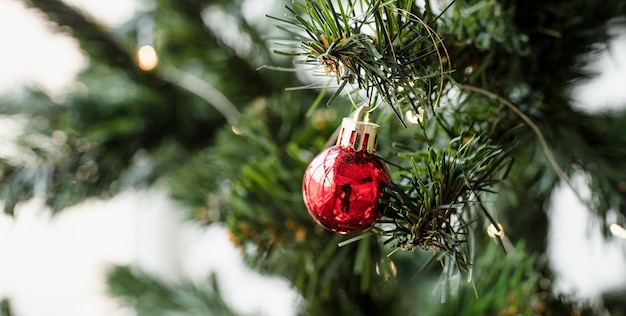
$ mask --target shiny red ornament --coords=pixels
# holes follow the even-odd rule
[[[385,165],[378,157],[373,154],[376,145],[378,125],[362,120],[362,116],[366,114],[367,107],[361,107],[355,114],[354,118],[344,118],[337,145],[331,147],[324,150],[313,159],[306,170],[303,181],[303,195],[305,204],[310,214],[318,224],[327,229],[342,234],[354,233],[372,227],[381,215],[382,207],[378,200],[384,196],[384,189],[390,185],[389,173]]]

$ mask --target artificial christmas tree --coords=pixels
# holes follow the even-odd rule
[[[269,17],[254,21],[242,13],[251,1],[156,0],[127,25],[109,31],[60,0],[24,0],[78,40],[91,63],[78,79],[89,93],[71,93],[61,102],[54,102],[45,95],[32,90],[24,100],[2,100],[3,113],[47,117],[47,124],[32,125],[29,133],[57,137],[58,151],[26,142],[44,163],[33,173],[10,161],[0,161],[0,180],[6,213],[40,189],[57,212],[90,196],[106,198],[131,187],[166,182],[173,197],[186,204],[190,219],[206,224],[225,223],[248,263],[261,272],[285,277],[303,297],[302,314],[320,315],[583,314],[605,309],[618,314],[624,300],[613,299],[605,306],[587,307],[550,292],[554,274],[545,262],[547,227],[546,203],[554,187],[579,169],[589,175],[593,198],[584,205],[605,224],[610,213],[623,225],[626,142],[623,113],[587,115],[573,109],[568,93],[573,81],[584,78],[585,55],[608,41],[611,24],[623,23],[626,7],[624,1],[502,1],[490,0],[434,2],[355,0],[304,0],[264,7]],[[351,115],[355,103],[369,106],[371,122],[379,125],[376,155],[385,161],[388,170],[368,192],[376,212],[355,228],[337,230],[362,232],[345,237],[319,228],[306,211],[326,217],[317,205],[321,195],[306,168],[326,147],[342,117]],[[191,287],[170,287],[121,266],[109,275],[110,289],[145,314],[174,312],[232,313],[220,298],[214,282],[210,292]],[[145,21],[150,20],[153,47],[159,64],[148,68],[138,65],[134,52],[140,45],[137,40]],[[333,201],[340,210],[351,208],[356,188],[340,185]],[[218,17],[227,17],[228,24],[216,27]],[[144,298],[152,291],[158,304]]]

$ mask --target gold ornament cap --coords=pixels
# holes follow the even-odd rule
[[[337,141],[337,145],[344,148],[350,148],[357,152],[364,151],[371,154],[374,153],[376,148],[379,125],[369,122],[369,106],[360,106],[351,116],[343,119],[340,132]]]

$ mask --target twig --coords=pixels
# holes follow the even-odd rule
[[[162,72],[166,80],[196,95],[204,100],[211,105],[225,117],[229,124],[234,125],[239,119],[241,115],[240,113],[233,103],[223,94],[217,89],[207,82],[198,77],[186,72],[181,71],[174,68],[168,68]]]
[[[524,121],[533,131],[536,135],[541,145],[542,149],[548,160],[551,166],[554,170],[559,178],[569,187],[577,198],[592,214],[596,214],[596,213],[588,202],[584,200],[578,191],[574,187],[570,180],[560,166],[556,160],[551,149],[549,147],[543,133],[537,125],[524,113],[514,104],[510,101],[496,94],[485,89],[469,85],[457,84],[460,88],[478,93],[491,98],[505,105],[514,113]]]

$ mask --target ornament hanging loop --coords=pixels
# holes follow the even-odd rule
[[[370,154],[375,153],[379,125],[369,122],[369,107],[364,105],[357,108],[353,113],[351,117],[347,117],[343,119],[337,145],[343,148],[350,148],[357,152],[364,151]]]
[[[362,105],[357,108],[352,114],[352,119],[358,122],[369,122],[369,116],[370,110],[369,106],[365,105]]]

